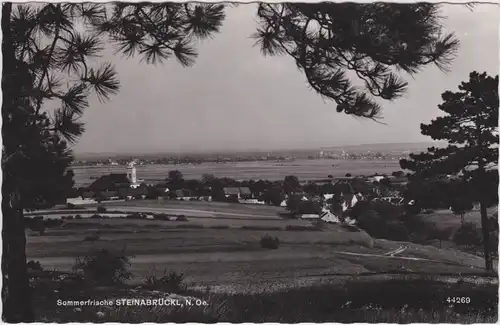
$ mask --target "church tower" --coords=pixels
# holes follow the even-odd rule
[[[136,173],[135,162],[133,161],[129,163],[127,170],[127,177],[133,185],[136,184],[137,184],[137,175]]]

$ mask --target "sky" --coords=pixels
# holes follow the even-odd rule
[[[444,73],[434,66],[428,66],[413,78],[407,77],[409,83],[408,92],[395,102],[379,101],[383,106],[383,121],[385,125],[337,113],[334,102],[326,101],[309,88],[304,76],[289,57],[264,57],[250,36],[256,31],[256,4],[245,4],[228,10],[224,25],[214,39],[201,42],[198,47],[199,56],[194,67],[185,68],[173,59],[161,65],[152,66],[141,63],[139,59],[122,59],[107,48],[103,59],[113,62],[121,80],[121,91],[109,102],[102,104],[93,98],[83,117],[86,131],[74,148],[75,153],[151,153],[235,150],[257,150],[318,148],[325,146],[342,146],[372,143],[423,142],[431,140],[420,134],[420,125],[439,115],[438,105],[441,101],[441,93],[447,90],[455,91],[461,82],[467,80],[471,71],[487,72],[492,75],[499,74],[499,31],[500,11],[497,5],[480,4],[472,11],[460,5],[443,5],[441,14],[447,18],[444,22],[445,31],[454,32],[461,42],[461,47],[449,73]]]

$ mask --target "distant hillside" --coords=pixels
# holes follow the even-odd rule
[[[366,144],[356,145],[336,146],[306,149],[300,149],[262,150],[228,150],[224,152],[220,152],[176,153],[131,153],[75,153],[75,158],[84,160],[113,159],[125,159],[133,157],[150,158],[155,158],[167,156],[184,156],[213,157],[218,155],[229,156],[234,156],[238,155],[251,156],[267,155],[269,153],[276,155],[291,156],[315,155],[319,150],[330,151],[340,151],[344,150],[353,153],[361,152],[365,153],[369,151],[373,152],[390,153],[414,152],[423,151],[432,146],[445,146],[446,142],[419,142],[417,143],[388,143]]]
[[[434,146],[438,147],[442,147],[446,146],[446,142],[419,142],[415,143],[388,143],[366,144],[346,146],[324,147],[320,150],[344,150],[350,152],[355,152],[360,151],[365,152],[369,151],[380,152],[401,152],[408,151],[412,152],[417,151],[424,151],[428,148]]]

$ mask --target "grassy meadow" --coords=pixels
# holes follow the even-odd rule
[[[483,260],[477,256],[451,249],[445,249],[405,242],[397,242],[372,238],[363,231],[357,231],[337,225],[319,226],[309,221],[281,218],[284,208],[254,205],[208,202],[158,201],[130,201],[105,204],[107,217],[102,219],[87,218],[64,220],[61,226],[46,229],[43,235],[33,232],[27,233],[27,259],[39,261],[44,269],[70,274],[77,256],[85,255],[92,249],[124,250],[130,258],[131,279],[121,286],[99,288],[66,286],[58,279],[34,286],[38,319],[47,321],[144,322],[188,321],[199,322],[305,322],[451,322],[460,323],[495,322],[498,280],[483,271]],[[195,308],[153,307],[84,307],[77,309],[55,305],[58,299],[74,300],[101,297],[106,300],[121,297],[134,298],[164,293],[161,288],[144,288],[147,277],[160,277],[167,272],[183,274],[188,294],[210,302],[207,306]],[[124,218],[126,214],[140,211],[151,213],[184,214],[188,221],[168,221]],[[55,211],[51,214],[44,213],[45,217],[80,214],[89,216],[95,213],[96,206],[89,206],[84,209]],[[452,293],[474,297],[474,305],[447,304],[446,297]],[[280,244],[277,249],[261,248],[260,239],[267,235],[279,238]],[[394,256],[386,254],[404,246],[406,251]]]
[[[186,179],[200,179],[203,174],[212,174],[218,178],[227,177],[242,180],[258,179],[269,180],[282,180],[289,175],[295,175],[301,180],[312,180],[323,179],[330,175],[337,177],[341,177],[348,173],[355,175],[364,175],[390,173],[399,169],[399,162],[395,160],[342,160],[320,159],[312,160],[300,159],[293,161],[271,162],[264,161],[227,163],[222,164],[210,163],[195,165],[186,164],[172,165],[136,165],[138,178],[148,182],[163,181],[167,176],[170,170],[180,170]],[[85,167],[73,166],[76,186],[87,186],[96,178],[109,173],[126,173],[126,166],[97,166]]]

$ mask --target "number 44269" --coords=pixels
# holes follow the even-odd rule
[[[469,304],[471,301],[470,297],[449,297],[445,300],[449,303],[458,304]]]

